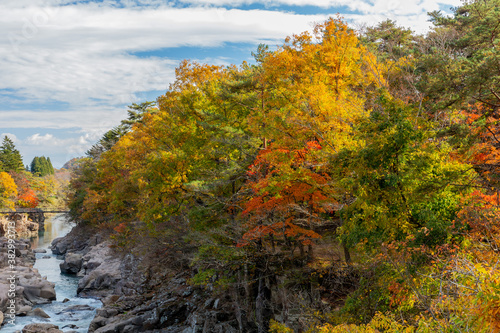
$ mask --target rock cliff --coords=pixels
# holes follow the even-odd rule
[[[8,233],[15,233],[15,238],[28,238],[32,236],[36,236],[40,227],[39,219],[35,219],[35,221],[32,221],[29,214],[25,213],[11,213],[4,215],[0,215],[0,236],[4,236]],[[43,227],[43,220],[42,222],[42,229]]]
[[[32,307],[36,305],[50,302],[56,299],[54,284],[48,281],[39,274],[38,270],[33,268],[35,260],[35,255],[31,249],[30,240],[22,239],[11,240],[5,237],[0,237],[0,310],[6,322],[15,316],[32,315]]]
[[[188,285],[188,281],[192,274],[189,268],[175,269],[165,263],[166,258],[130,251],[123,254],[112,249],[106,237],[77,226],[71,233],[64,237],[53,241],[52,248],[53,253],[65,254],[65,260],[61,265],[61,271],[82,276],[78,286],[79,295],[101,298],[103,308],[97,310],[96,316],[90,326],[89,332],[101,333],[150,332],[180,332],[207,333],[252,332],[251,324],[238,319],[233,305],[227,298],[218,298],[209,290]]]

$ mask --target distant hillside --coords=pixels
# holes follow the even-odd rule
[[[55,179],[56,179],[63,183],[65,182],[69,182],[71,178],[71,170],[66,168],[62,168],[60,169],[56,169],[55,172]]]
[[[75,166],[77,162],[83,158],[84,157],[77,157],[79,158],[74,158],[65,163],[62,167],[62,169],[72,170]]]

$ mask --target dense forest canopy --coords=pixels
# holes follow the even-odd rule
[[[64,198],[68,181],[56,174],[51,162],[50,157],[35,157],[31,163],[30,167],[24,167],[22,157],[20,153],[16,148],[14,143],[9,137],[5,136],[0,147],[0,209],[4,211],[19,208],[52,207],[56,207],[60,208],[65,206]]]
[[[196,273],[191,284],[212,285],[229,294],[259,332],[291,332],[291,327],[312,332],[494,332],[500,329],[498,248],[499,244],[498,114],[500,103],[500,1],[496,0],[467,1],[448,18],[436,12],[430,14],[434,27],[423,37],[389,20],[357,32],[337,17],[315,25],[313,31],[291,36],[274,52],[262,44],[255,53],[256,64],[220,66],[183,61],[176,70],[176,79],[156,103],[134,104],[122,124],[105,135],[81,160],[71,183],[70,206],[73,220],[112,231],[116,247],[126,249],[147,236],[157,253],[188,261]],[[281,304],[271,304],[271,289],[287,296]],[[300,326],[291,317],[301,316]]]

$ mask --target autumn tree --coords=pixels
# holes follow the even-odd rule
[[[417,64],[422,52],[419,46],[425,42],[423,36],[416,35],[411,29],[399,26],[395,21],[389,20],[385,20],[376,25],[363,28],[360,32],[360,40],[377,58],[379,62],[384,68],[384,76],[386,80],[388,89],[392,95],[412,104],[421,104],[423,97],[422,93],[415,87],[415,83],[418,81],[419,75],[417,71]]]
[[[312,165],[303,169],[308,154],[313,150],[322,149],[316,142],[309,142],[304,149],[292,151],[284,148],[274,147],[274,143],[260,153],[248,172],[249,180],[247,186],[251,197],[244,205],[243,217],[249,216],[245,226],[250,229],[244,234],[239,246],[245,246],[252,242],[263,250],[266,246],[268,251],[275,251],[279,248],[286,247],[293,253],[295,248],[300,248],[300,254],[304,255],[304,245],[308,246],[311,253],[312,249],[312,242],[321,237],[314,229],[326,222],[327,211],[332,210],[332,200],[325,195],[328,191],[329,176],[325,173],[315,172]],[[283,182],[279,178],[279,173],[286,173],[292,180]]]
[[[343,228],[345,238],[354,243],[364,240],[373,245],[403,239],[412,234],[416,242],[415,246],[425,245],[431,247],[449,241],[449,232],[459,208],[463,186],[471,180],[470,168],[465,164],[453,159],[451,147],[444,141],[437,140],[433,124],[418,116],[417,111],[390,97],[382,95],[379,108],[372,112],[371,116],[360,124],[359,132],[363,139],[364,145],[356,149],[346,149],[336,157],[345,187],[349,189],[355,198],[355,202],[344,210],[347,223]]]
[[[330,19],[324,23],[316,25],[312,35],[307,32],[287,38],[286,43],[275,52],[266,52],[262,48],[257,56],[262,68],[257,77],[262,88],[259,98],[261,102],[252,115],[252,127],[256,133],[267,141],[272,143],[254,166],[259,169],[260,178],[250,177],[253,190],[244,212],[250,216],[262,216],[252,224],[247,224],[250,232],[243,237],[258,239],[259,233],[266,237],[276,232],[276,226],[283,223],[283,234],[300,236],[307,245],[320,236],[313,231],[322,223],[329,223],[329,215],[333,216],[335,210],[342,206],[346,191],[335,185],[336,180],[330,177],[330,159],[345,147],[357,147],[360,143],[355,132],[355,124],[368,116],[377,89],[385,85],[384,69],[378,65],[376,59],[360,42],[353,31],[339,19]],[[267,219],[264,210],[273,213],[273,219]],[[281,207],[277,211],[272,207]]]
[[[348,246],[377,257],[387,249],[417,249],[428,254],[448,242],[459,243],[457,233],[463,231],[457,217],[467,186],[473,179],[472,168],[461,161],[452,144],[442,132],[444,121],[425,108],[430,91],[412,86],[425,66],[415,58],[418,52],[413,33],[388,20],[360,37],[337,17],[316,25],[313,31],[291,36],[274,52],[261,45],[255,55],[257,63],[226,67],[183,61],[176,70],[176,77],[166,93],[158,98],[156,109],[148,102],[130,107],[128,119],[105,135],[88,153],[88,158],[81,160],[71,184],[70,208],[73,219],[109,230],[118,242],[114,245],[125,247],[143,234],[155,240],[155,252],[160,256],[187,259],[197,271],[192,282],[198,284],[215,284],[230,291],[233,302],[261,332],[267,332],[272,314],[276,311],[288,312],[285,305],[270,306],[277,287],[282,293],[287,280],[305,268],[313,266],[315,244],[327,226],[345,246],[346,262],[349,257]],[[398,304],[410,287],[399,282],[391,284],[385,295],[404,295],[387,306]],[[384,269],[394,257],[386,255]],[[379,282],[393,273],[377,276]]]
[[[99,158],[102,153],[108,150],[124,135],[129,132],[133,124],[141,122],[145,113],[150,113],[155,112],[154,102],[147,101],[139,104],[134,103],[128,106],[128,118],[121,121],[121,124],[106,132],[101,139],[86,152],[87,155],[95,160]]]
[[[4,172],[0,172],[0,208],[4,208],[13,209],[15,208],[15,199],[17,195],[17,187],[13,179],[8,173]]]
[[[104,191],[107,189],[98,184],[97,164],[104,153],[112,149],[117,142],[131,130],[133,124],[142,122],[143,117],[147,114],[156,112],[153,102],[145,102],[138,104],[131,104],[128,111],[129,117],[123,121],[120,125],[106,132],[100,140],[89,149],[86,153],[88,157],[77,161],[73,171],[77,176],[72,179],[69,185],[70,190],[69,199],[70,216],[73,220],[81,222],[89,222],[95,218],[100,221],[94,221],[96,224],[103,223],[111,218],[106,212],[103,205],[95,206],[99,200],[95,197],[99,191]],[[102,214],[93,214],[98,207],[102,207],[99,210]],[[123,195],[127,195],[127,192],[122,192]]]
[[[18,190],[16,201],[16,207],[29,208],[33,208],[37,207],[40,201],[40,200],[32,185],[35,183],[35,177],[30,172],[22,171],[23,172],[11,173],[11,175],[15,182]]]

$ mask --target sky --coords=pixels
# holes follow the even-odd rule
[[[127,105],[154,100],[168,90],[169,84],[173,82],[175,69],[183,59],[219,65],[240,64],[244,61],[253,62],[252,53],[261,42],[272,47],[283,44],[285,37],[311,29],[314,23],[323,22],[329,17],[339,14],[353,27],[372,26],[386,19],[395,20],[398,25],[410,28],[417,33],[425,33],[430,28],[427,13],[436,10],[447,12],[461,4],[460,0],[167,0],[108,0],[82,1],[60,0],[0,0],[0,9],[0,130],[1,137],[9,136],[23,156],[24,164],[30,164],[35,155],[50,157],[54,167],[59,168],[71,158],[82,156],[106,131],[117,125],[127,116]]]

